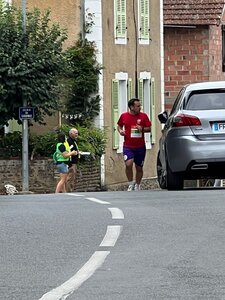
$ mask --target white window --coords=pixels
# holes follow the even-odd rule
[[[118,44],[126,44],[127,42],[127,29],[126,10],[126,0],[114,0],[114,31],[115,43]]]
[[[112,80],[112,127],[113,149],[117,149],[117,153],[122,153],[123,142],[124,138],[120,136],[117,130],[117,122],[119,118],[119,117],[123,112],[128,111],[128,100],[130,100],[132,93],[132,80],[128,78],[128,74],[126,73],[121,72],[115,74],[115,79]]]
[[[138,96],[142,103],[142,111],[146,113],[149,117],[152,123],[151,132],[152,133],[147,133],[145,134],[146,146],[147,149],[151,149],[153,143],[154,145],[155,143],[155,132],[156,128],[155,107],[155,82],[154,78],[151,77],[151,73],[149,72],[142,72],[141,71],[140,76],[138,83]]]
[[[149,44],[150,36],[149,32],[150,30],[150,23],[149,4],[149,0],[138,0],[138,17],[139,35],[139,43],[142,44]]]

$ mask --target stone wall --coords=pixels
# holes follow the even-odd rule
[[[29,191],[36,193],[54,193],[57,182],[59,177],[55,166],[52,160],[35,160],[29,161]],[[97,191],[101,190],[100,164],[95,161],[88,161],[80,163],[77,167],[76,191]],[[5,194],[4,184],[11,184],[15,186],[19,192],[22,191],[22,164],[21,160],[17,159],[15,160],[0,160],[0,194]]]

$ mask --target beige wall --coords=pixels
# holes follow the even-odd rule
[[[27,0],[27,9],[32,10],[35,6],[41,10],[45,10],[50,9],[51,13],[50,17],[52,22],[59,23],[62,28],[66,28],[68,31],[68,39],[65,44],[65,46],[72,45],[77,38],[80,31],[80,0],[68,0],[64,1],[60,0]],[[13,0],[13,4],[21,6],[21,0]]]
[[[108,1],[103,1],[102,10],[104,16],[102,20],[103,24],[103,63],[104,67],[103,74],[104,98],[104,104],[105,126],[108,130],[108,146],[105,158],[106,180],[106,185],[118,182],[126,182],[127,180],[125,176],[123,156],[112,149],[112,135],[111,90],[111,80],[115,78],[115,73],[122,72],[127,72],[129,78],[132,78],[133,84],[133,91],[135,91],[134,87],[135,77],[135,26],[133,14],[133,1],[127,1],[127,14],[128,22],[127,26],[128,30],[128,37],[126,45],[116,45],[114,42],[114,37],[113,0],[106,0]],[[138,74],[143,71],[151,72],[151,76],[155,78],[156,88],[156,112],[159,112],[161,108],[161,89],[160,84],[161,80],[160,75],[160,17],[160,4],[158,0],[152,0],[150,3],[150,26],[151,30],[150,35],[152,39],[149,45],[138,45],[137,58],[137,72]],[[144,177],[149,177],[156,176],[156,160],[158,148],[158,137],[156,143],[152,148],[153,149],[147,151],[147,155],[144,170]],[[159,124],[157,124],[157,136],[159,136],[161,130]]]

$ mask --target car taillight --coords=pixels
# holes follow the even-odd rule
[[[172,127],[190,126],[200,126],[201,124],[200,120],[195,116],[182,114],[181,114],[174,116],[172,123]]]

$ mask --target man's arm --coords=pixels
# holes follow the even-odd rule
[[[125,134],[125,130],[122,129],[124,128],[118,125],[117,128],[118,131],[121,136],[124,136]]]
[[[142,132],[145,133],[151,132],[151,126],[147,127],[143,127],[142,129]]]
[[[151,132],[151,126],[142,127],[141,125],[136,125],[136,128],[141,132],[146,133]]]

